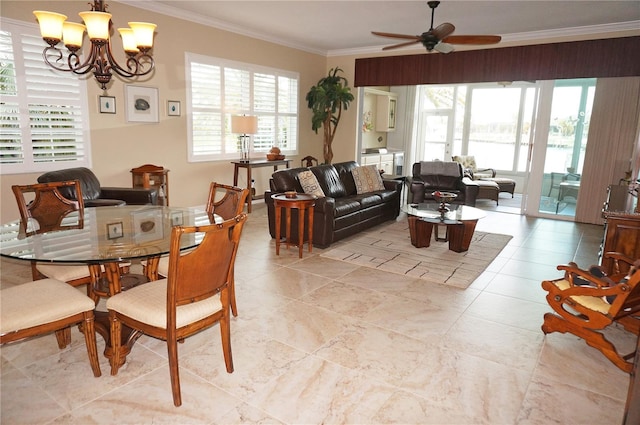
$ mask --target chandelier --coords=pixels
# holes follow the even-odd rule
[[[67,16],[55,12],[39,11],[33,12],[39,22],[42,38],[49,44],[43,51],[43,58],[48,65],[57,70],[83,75],[92,71],[96,79],[104,91],[112,76],[112,71],[125,78],[132,78],[147,75],[154,69],[154,61],[149,52],[153,45],[153,38],[156,24],[141,22],[129,22],[129,28],[119,28],[124,50],[127,56],[125,66],[120,65],[115,59],[112,53],[110,35],[112,27],[111,14],[106,12],[107,6],[103,0],[94,0],[91,11],[78,13],[86,25],[66,21]],[[81,50],[85,28],[91,43],[90,51],[84,61],[79,57],[83,54]],[[61,40],[69,51],[65,62],[62,49],[56,47]]]

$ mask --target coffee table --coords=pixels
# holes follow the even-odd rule
[[[482,210],[469,206],[453,204],[447,204],[449,211],[440,211],[441,204],[436,202],[426,202],[417,204],[407,204],[402,207],[402,211],[408,215],[408,220],[412,245],[418,248],[429,247],[434,226],[436,227],[436,240],[448,241],[450,250],[457,252],[464,252],[468,250],[478,220],[486,216]],[[438,226],[446,226],[446,238],[438,238],[437,230]]]

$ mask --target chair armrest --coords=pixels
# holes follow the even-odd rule
[[[494,178],[496,177],[496,170],[492,168],[486,168],[482,169],[478,169],[476,170],[477,174],[479,171],[480,173],[485,172],[489,172],[491,173],[491,177]]]
[[[403,182],[399,180],[385,179],[383,179],[383,184],[386,190],[393,190],[399,192],[401,191]]]
[[[460,185],[460,190],[464,192],[465,201],[465,205],[470,206],[475,206],[477,197],[479,192],[479,184],[467,177],[462,177]]]
[[[100,198],[109,199],[117,199],[125,201],[128,205],[145,205],[150,204],[154,205],[157,204],[158,194],[156,189],[135,188],[113,187],[101,187]]]
[[[408,184],[409,182],[409,192],[408,203],[420,203],[424,202],[425,194],[425,186],[424,182],[418,179],[414,178],[410,178]]]

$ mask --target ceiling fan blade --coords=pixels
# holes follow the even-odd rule
[[[383,48],[382,50],[386,50],[398,48],[407,46],[420,42],[420,39],[416,39],[418,40],[415,40],[398,44],[384,47]]]
[[[493,35],[461,35],[457,36],[449,36],[442,40],[447,43],[454,44],[479,45],[491,44],[495,44],[501,41],[501,36]]]
[[[453,24],[449,23],[444,23],[439,25],[430,32],[440,40],[444,39],[455,31],[455,27]]]
[[[379,36],[386,37],[394,38],[407,39],[416,40],[420,40],[420,36],[414,35],[399,34],[391,33],[380,32],[372,31],[372,34]]]

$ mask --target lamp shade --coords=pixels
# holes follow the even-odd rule
[[[86,26],[88,35],[91,40],[109,40],[109,23],[112,16],[110,13],[89,11],[87,12],[80,12],[79,14]]]
[[[258,127],[258,116],[234,115],[231,118],[231,127],[232,133],[243,134],[253,134],[257,133]]]
[[[133,30],[130,28],[117,28],[122,38],[123,47],[126,52],[139,52]]]
[[[134,34],[136,42],[136,46],[141,49],[147,48],[149,49],[153,46],[153,42],[154,32],[157,26],[155,24],[143,22],[128,22],[128,23]]]
[[[81,24],[72,22],[65,22],[63,26],[63,41],[65,45],[69,48],[75,47],[79,49],[82,45],[85,26]]]
[[[38,20],[42,38],[60,40],[62,39],[62,34],[63,24],[67,18],[67,16],[62,14],[44,11],[33,11],[34,14]]]

